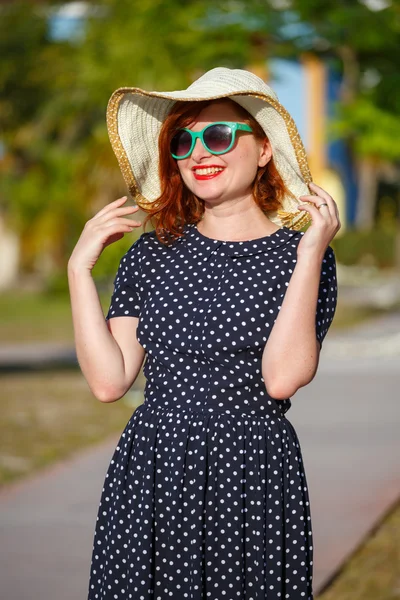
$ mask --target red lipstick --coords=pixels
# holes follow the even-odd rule
[[[196,180],[209,180],[215,178],[223,172],[224,168],[218,165],[204,165],[198,166],[192,168],[193,173]]]

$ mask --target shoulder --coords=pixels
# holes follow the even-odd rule
[[[131,256],[136,255],[141,256],[146,250],[154,248],[160,244],[157,239],[154,230],[149,232],[144,232],[138,237],[127,251],[125,256]]]
[[[156,263],[161,263],[166,260],[168,260],[171,255],[171,249],[175,246],[168,246],[159,241],[154,230],[142,233],[138,239],[133,243],[124,256],[125,260],[132,264],[136,263],[141,265],[145,268]]]
[[[143,233],[137,238],[123,255],[120,260],[120,264],[119,269],[125,271],[125,270],[138,272],[138,268],[140,271],[140,265],[144,256],[145,252],[145,247],[148,239],[151,233]]]

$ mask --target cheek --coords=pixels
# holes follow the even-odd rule
[[[187,159],[183,160],[177,161],[177,164],[178,170],[182,178],[185,178],[185,176],[187,173]]]
[[[258,154],[251,150],[248,152],[244,152],[240,153],[238,157],[237,172],[239,173],[248,180],[252,182],[254,179],[258,170]]]
[[[258,144],[253,140],[242,139],[242,143],[238,148],[239,151],[238,156],[238,166],[245,165],[246,169],[249,173],[256,173],[258,168],[258,163],[260,154],[260,150]]]
[[[190,177],[190,173],[188,169],[185,164],[188,161],[182,160],[184,161],[177,161],[177,163],[178,171],[184,184],[191,189],[189,185],[191,181]]]

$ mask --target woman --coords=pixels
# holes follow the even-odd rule
[[[108,106],[108,124],[111,141],[130,191],[156,228],[141,235],[121,260],[106,322],[90,272],[104,247],[142,224],[129,218],[139,208],[126,206],[126,196],[106,206],[87,223],[68,264],[76,347],[80,366],[95,396],[103,402],[115,402],[130,389],[145,359],[145,402],[132,414],[115,451],[105,480],[96,528],[88,599],[211,599],[312,598],[312,531],[307,485],[297,436],[286,416],[292,394],[313,379],[318,365],[320,346],[332,320],[336,306],[335,260],[329,244],[340,226],[335,201],[310,180],[305,153],[293,121],[267,85],[250,72],[222,68],[211,70],[184,91],[162,93],[126,88],[115,91]],[[296,231],[311,219],[306,233]]]

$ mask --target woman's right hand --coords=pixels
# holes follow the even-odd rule
[[[105,247],[122,238],[124,234],[130,232],[136,227],[141,227],[140,222],[125,218],[125,215],[133,214],[139,210],[138,206],[122,206],[127,200],[126,195],[107,205],[97,213],[85,225],[81,235],[71,255],[68,263],[68,267],[74,269],[83,269],[92,270]]]

